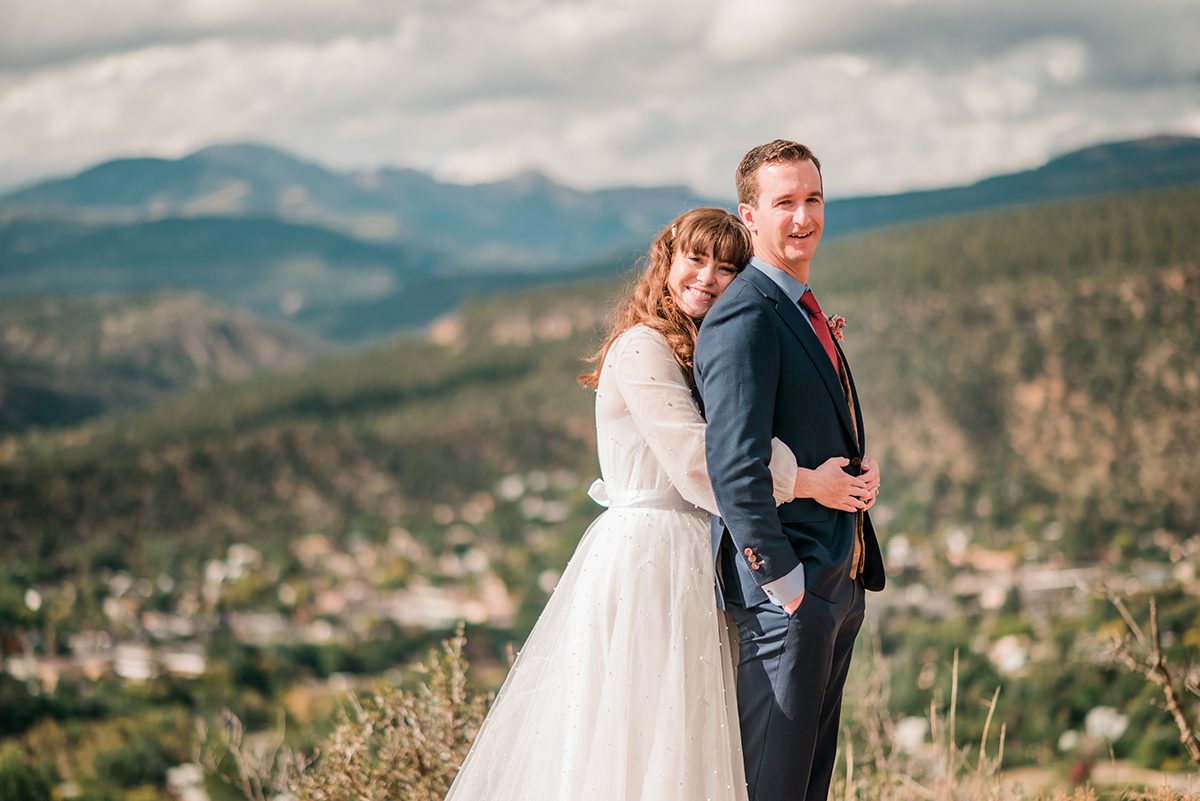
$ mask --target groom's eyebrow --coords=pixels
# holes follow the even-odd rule
[[[796,199],[796,195],[790,192],[785,192],[775,197],[772,201],[773,205],[790,202]],[[813,191],[803,194],[803,198],[807,199],[811,198],[815,198],[823,200],[823,190],[813,190]]]

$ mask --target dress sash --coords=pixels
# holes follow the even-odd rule
[[[596,479],[589,488],[587,493],[597,504],[612,509],[622,509],[626,508],[689,512],[704,511],[688,501],[674,489],[661,490],[645,489],[610,492],[603,479]]]

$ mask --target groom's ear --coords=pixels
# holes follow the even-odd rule
[[[754,220],[755,209],[747,203],[739,203],[737,208],[739,216],[749,231],[753,234],[757,234],[757,229]]]

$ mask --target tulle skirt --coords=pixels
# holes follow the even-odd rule
[[[745,801],[746,794],[730,651],[722,615],[716,608],[707,513],[617,507],[604,513],[589,527],[501,689],[446,799],[461,801]]]

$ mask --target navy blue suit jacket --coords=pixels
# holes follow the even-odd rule
[[[834,456],[851,458],[855,473],[864,453],[862,418],[855,391],[855,426],[838,375],[803,313],[768,276],[749,266],[737,276],[703,320],[695,353],[695,376],[707,424],[706,451],[709,474],[722,517],[713,519],[713,555],[718,556],[722,547],[735,547],[739,558],[750,560],[753,583],[741,580],[736,587],[747,607],[767,599],[760,586],[781,578],[803,563],[805,590],[828,600],[835,598],[838,584],[849,576],[853,560],[856,514],[827,508],[810,499],[797,499],[776,508],[769,466],[772,437],[778,437],[793,451],[800,466],[812,469]],[[869,515],[863,512],[865,557],[862,579],[867,590],[882,590],[885,580],[882,558]],[[728,583],[737,579],[726,575],[726,596],[734,589]],[[852,386],[847,363],[838,349]]]

